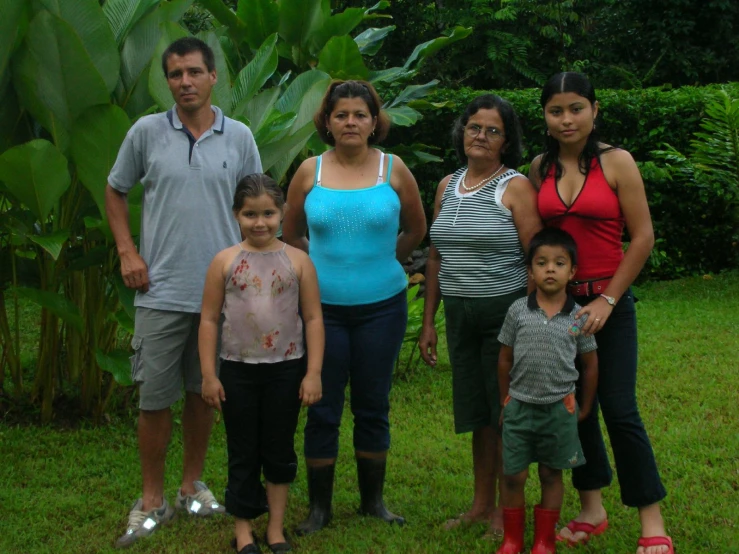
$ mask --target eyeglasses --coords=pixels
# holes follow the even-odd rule
[[[488,141],[493,141],[497,139],[504,139],[504,133],[497,128],[493,127],[489,127],[485,129],[485,136]],[[465,126],[465,133],[468,137],[473,138],[477,138],[483,130],[483,128],[478,125],[472,125]]]

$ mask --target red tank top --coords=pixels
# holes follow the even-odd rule
[[[593,159],[591,166],[582,189],[570,206],[566,205],[559,194],[556,183],[554,166],[542,182],[538,196],[538,210],[545,225],[561,228],[572,235],[577,245],[578,253],[578,267],[574,280],[579,281],[586,281],[613,276],[623,257],[622,240],[624,220],[617,195],[609,185],[597,159]]]

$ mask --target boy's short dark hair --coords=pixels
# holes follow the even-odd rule
[[[171,55],[184,56],[193,52],[201,52],[203,60],[209,73],[216,70],[214,51],[205,42],[194,37],[183,37],[171,43],[163,53],[161,61],[163,71],[166,78],[168,75],[168,60]]]
[[[577,247],[574,239],[568,232],[558,228],[552,227],[545,227],[533,236],[530,242],[526,262],[528,267],[531,267],[537,250],[543,246],[558,246],[564,248],[568,254],[573,266],[577,265]]]

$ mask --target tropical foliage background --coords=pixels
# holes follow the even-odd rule
[[[737,87],[709,88],[665,100],[675,86],[729,82],[739,61],[739,47],[731,28],[739,22],[739,4],[730,0],[659,0],[645,4],[636,0],[401,0],[369,2],[347,0],[0,0],[0,405],[30,405],[48,422],[60,397],[71,398],[79,413],[100,419],[120,385],[130,383],[126,334],[133,330],[132,293],[122,285],[103,206],[106,177],[126,133],[136,118],[171,107],[172,100],[160,67],[160,55],[170,41],[192,33],[214,48],[219,79],[212,99],[229,115],[246,123],[254,132],[265,169],[280,182],[288,180],[295,163],[326,148],[316,137],[311,118],[331,78],[361,78],[375,83],[396,128],[388,145],[412,167],[426,197],[452,162],[447,136],[448,124],[469,99],[481,90],[505,89],[532,133],[541,131],[534,90],[510,90],[537,86],[552,72],[563,69],[586,70],[600,85],[634,90],[614,93],[609,115],[615,129],[633,116],[638,124],[622,134],[641,150],[644,175],[659,184],[649,201],[672,215],[664,235],[699,229],[700,242],[659,243],[651,264],[659,278],[736,266],[739,213],[739,104]],[[38,341],[32,361],[21,358],[21,311],[30,304],[39,308]],[[138,229],[141,189],[129,195],[133,230]],[[696,208],[674,200],[670,186],[701,199]]]

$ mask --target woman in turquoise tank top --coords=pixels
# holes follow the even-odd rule
[[[386,137],[391,121],[381,109],[382,103],[372,85],[363,81],[336,81],[331,84],[314,119],[320,139],[334,148],[302,163],[289,185],[283,240],[309,253],[317,269],[326,334],[326,350],[322,373],[323,399],[309,409],[305,432],[305,452],[308,480],[310,513],[295,531],[303,535],[322,529],[330,520],[335,465],[346,384],[350,384],[354,429],[353,438],[361,499],[360,512],[392,523],[403,524],[405,519],[386,510],[382,497],[390,438],[388,412],[392,373],[407,323],[406,280],[400,261],[405,260],[426,234],[426,221],[416,181],[401,159],[371,147]]]

